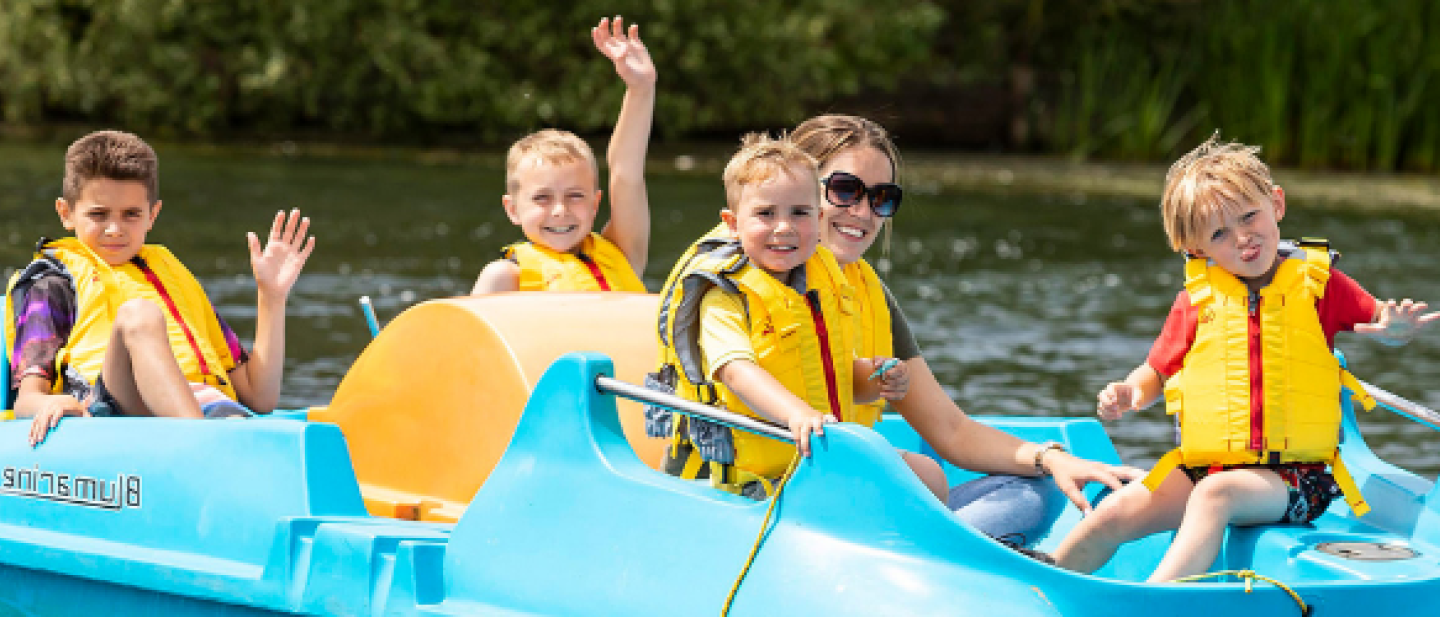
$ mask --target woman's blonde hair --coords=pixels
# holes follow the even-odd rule
[[[1204,240],[1202,236],[1213,217],[1226,212],[1234,212],[1254,203],[1271,203],[1274,185],[1270,170],[1258,157],[1259,147],[1222,141],[1218,132],[1174,163],[1167,174],[1161,202],[1161,215],[1166,234],[1172,249],[1182,251],[1198,247]]]
[[[872,147],[886,155],[891,165],[892,175],[898,183],[900,156],[887,131],[876,122],[857,116],[834,114],[827,114],[804,120],[791,134],[791,139],[803,150],[815,158],[818,167],[823,167],[832,157],[845,150],[855,147]]]

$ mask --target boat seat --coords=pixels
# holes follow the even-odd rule
[[[520,292],[437,300],[413,306],[392,320],[361,354],[338,387],[330,406],[309,411],[308,420],[337,423],[345,434],[367,508],[374,515],[413,520],[453,522],[459,518],[508,445],[531,390],[549,365],[568,351],[597,351],[612,357],[619,377],[638,384],[656,366],[658,351],[654,326],[659,296],[629,293]],[[640,404],[627,402],[619,407],[625,434],[643,462],[658,469],[665,442],[645,436]]]

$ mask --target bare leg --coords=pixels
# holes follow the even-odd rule
[[[1093,572],[1108,562],[1120,545],[1153,533],[1178,528],[1185,513],[1186,501],[1194,486],[1185,474],[1177,470],[1169,475],[1153,493],[1140,482],[1132,482],[1105,499],[1066,536],[1053,554],[1058,566],[1084,573]]]
[[[204,417],[189,385],[179,367],[169,343],[166,322],[161,308],[146,300],[130,300],[121,305],[117,313],[102,370],[103,380],[106,388],[127,414],[193,418]]]
[[[948,481],[940,465],[931,458],[917,453],[901,450],[902,458],[925,485],[937,498],[944,502],[949,492]]]
[[[1276,522],[1284,515],[1288,500],[1288,490],[1282,479],[1273,471],[1266,469],[1240,468],[1223,471],[1204,477],[1190,494],[1181,523],[1170,547],[1149,581],[1164,582],[1206,571],[1218,555],[1226,527],[1231,525],[1242,526]]]

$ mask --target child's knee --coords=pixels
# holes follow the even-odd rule
[[[163,333],[166,328],[165,316],[162,309],[154,303],[144,299],[133,299],[125,302],[117,309],[114,326],[117,330],[126,335],[141,334],[148,334],[157,331]]]
[[[1146,509],[1154,506],[1153,500],[1154,496],[1140,482],[1133,482],[1116,491],[1102,500],[1086,518],[1099,534],[1117,537],[1123,541],[1128,541],[1133,534],[1131,530],[1138,527],[1139,521],[1145,517]]]
[[[1195,486],[1188,501],[1187,508],[1201,508],[1213,510],[1229,510],[1240,500],[1255,493],[1255,480],[1236,472],[1222,472],[1212,474],[1200,480]]]

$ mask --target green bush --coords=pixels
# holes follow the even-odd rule
[[[8,123],[30,126],[69,120],[111,123],[158,136],[210,138],[235,133],[348,135],[409,143],[436,140],[498,142],[547,125],[595,133],[612,124],[623,87],[589,41],[588,30],[603,15],[621,14],[639,24],[661,72],[656,124],[660,136],[705,135],[745,128],[791,126],[806,114],[835,108],[872,113],[913,145],[934,137],[905,126],[974,125],[970,112],[986,111],[984,123],[1006,123],[1004,148],[1126,159],[1167,160],[1219,128],[1226,136],[1264,146],[1267,161],[1305,166],[1381,170],[1440,170],[1440,115],[1429,108],[1440,99],[1440,6],[1429,0],[930,0],[666,0],[487,2],[440,0],[5,0],[0,6],[0,108]]]
[[[204,136],[229,132],[314,130],[413,140],[459,134],[489,140],[545,126],[592,130],[612,124],[623,87],[607,61],[593,49],[588,31],[602,16],[620,14],[637,24],[661,71],[656,125],[666,135],[741,125],[789,125],[812,104],[893,85],[898,71],[923,61],[940,16],[933,6],[901,0],[793,0],[789,1],[663,0],[616,2],[477,2],[449,0],[230,0],[8,0],[0,5],[0,92],[6,122],[28,124],[71,118],[112,122],[151,133]]]

